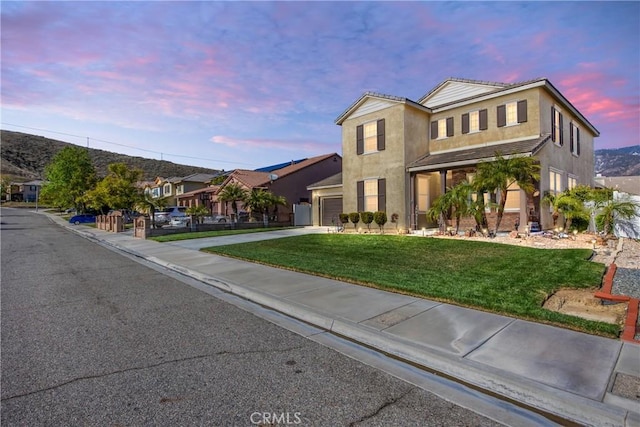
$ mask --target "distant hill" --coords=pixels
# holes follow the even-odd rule
[[[17,132],[2,130],[0,134],[0,173],[4,176],[9,176],[10,181],[17,181],[43,178],[45,166],[51,162],[56,153],[68,146],[77,146],[72,144],[39,136]],[[196,173],[216,174],[219,170],[177,164],[172,162],[125,155],[102,150],[89,148],[89,155],[92,160],[97,172],[100,177],[106,176],[108,172],[108,165],[112,163],[124,163],[133,168],[142,169],[145,180],[152,180],[159,176],[165,177],[184,176]]]
[[[595,173],[604,176],[640,176],[640,145],[625,147],[617,149],[604,149],[595,151]]]

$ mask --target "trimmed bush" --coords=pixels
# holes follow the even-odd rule
[[[345,213],[340,213],[339,215],[339,219],[342,224],[348,224],[349,220],[349,214]]]
[[[370,230],[370,225],[373,221],[374,217],[374,213],[367,211],[360,213],[360,217],[362,221],[367,227],[368,230]]]
[[[387,217],[386,212],[382,211],[376,211],[373,215],[373,219],[375,223],[379,226],[380,231],[383,232],[383,228],[387,221]]]
[[[353,212],[349,214],[349,218],[350,220],[354,225],[354,229],[356,229],[358,222],[359,224],[360,218],[360,214],[357,212]]]

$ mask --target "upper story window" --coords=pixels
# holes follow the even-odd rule
[[[359,154],[381,151],[385,149],[385,122],[384,118],[379,120],[370,122],[357,126],[356,131],[356,140],[357,154]]]
[[[570,150],[573,155],[580,156],[580,129],[575,123],[571,123],[570,128]]]
[[[163,194],[166,195],[170,195],[172,194],[171,189],[171,184],[165,184],[163,187]]]
[[[528,118],[527,109],[527,100],[523,100],[519,101],[515,101],[504,104],[497,107],[497,126],[500,127],[515,125],[520,123],[527,122]]]
[[[462,117],[462,133],[464,134],[477,132],[481,130],[485,130],[488,128],[487,123],[487,109],[478,110],[463,114]]]
[[[552,141],[561,147],[564,143],[563,134],[563,116],[560,110],[555,107],[551,107],[552,132]]]
[[[151,192],[154,198],[157,198],[161,196],[161,189],[160,187],[156,187],[151,189]]]
[[[184,184],[180,184],[176,186],[176,195],[180,195],[184,193]]]
[[[431,138],[432,140],[445,138],[454,136],[454,123],[453,116],[445,119],[440,119],[436,121],[431,121]]]

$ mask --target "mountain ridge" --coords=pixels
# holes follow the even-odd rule
[[[0,130],[0,173],[4,176],[8,176],[13,181],[39,179],[43,179],[45,168],[52,160],[56,153],[69,146],[79,147],[73,144],[40,136],[7,130]],[[164,177],[181,177],[196,173],[217,174],[220,170],[178,164],[168,161],[126,155],[93,148],[86,148],[100,178],[108,174],[108,165],[112,163],[124,163],[133,168],[138,168],[143,170],[143,180],[152,180],[159,176]]]

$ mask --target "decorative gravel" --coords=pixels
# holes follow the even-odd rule
[[[612,294],[615,295],[622,295],[640,299],[640,270],[636,269],[624,268],[617,267],[613,281]]]

